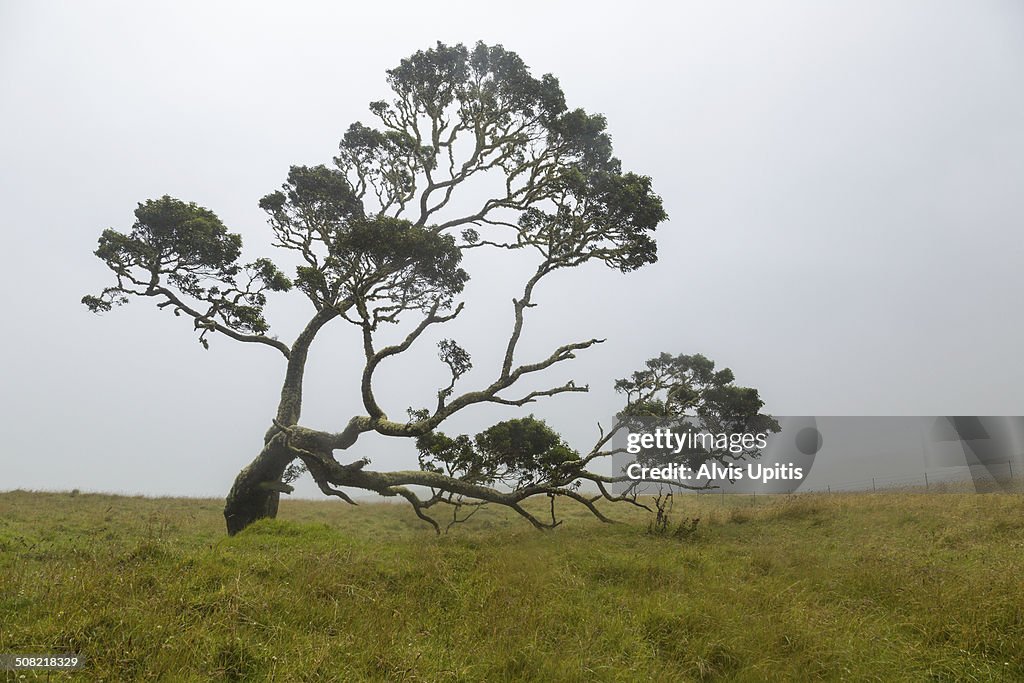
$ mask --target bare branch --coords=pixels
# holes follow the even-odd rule
[[[215,331],[237,341],[248,343],[256,343],[266,345],[276,349],[287,359],[291,352],[287,344],[275,338],[259,334],[249,334],[241,333],[211,318],[209,314],[204,314],[187,304],[171,290],[161,286],[154,286],[149,288],[141,295],[148,296],[163,296],[165,300],[157,304],[160,309],[172,306],[176,314],[184,313],[194,319],[194,327],[198,330],[202,329]]]
[[[546,523],[542,522],[523,508],[518,503],[514,503],[509,506],[510,507],[533,524],[534,527],[540,530],[547,530],[552,529],[560,525],[562,521],[556,521],[553,519],[551,523]]]
[[[416,496],[413,492],[406,488],[402,487],[391,487],[388,491],[401,496],[410,502],[417,516],[421,519],[431,524],[437,534],[441,535],[441,528],[437,521],[429,516],[423,511],[426,506],[423,501]]]
[[[528,403],[534,402],[536,398],[553,396],[558,394],[570,392],[580,392],[584,393],[589,391],[589,386],[577,387],[572,381],[565,385],[547,390],[537,391],[533,391],[519,399],[512,400],[493,396],[486,400],[490,402],[506,405],[515,406],[522,406]]]
[[[456,524],[467,522],[472,516],[486,505],[486,503],[480,502],[464,502],[460,497],[458,501],[454,502],[449,499],[447,502],[453,506],[451,522],[445,528],[446,533]],[[469,513],[461,519],[458,518],[458,513],[461,508],[468,505],[471,508]]]
[[[444,323],[454,319],[462,312],[465,304],[460,302],[454,311],[447,315],[436,315],[441,303],[438,299],[432,306],[429,312],[401,343],[383,348],[378,351],[373,350],[372,330],[369,325],[363,325],[364,350],[366,361],[361,379],[361,390],[364,406],[369,413],[372,420],[386,419],[386,415],[377,403],[373,393],[373,375],[377,367],[384,359],[404,352],[415,342],[430,325]]]

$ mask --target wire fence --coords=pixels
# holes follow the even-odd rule
[[[781,493],[781,495],[809,494],[903,492],[910,493],[1024,493],[1024,466],[1011,460],[1004,463],[931,469],[923,469],[917,473],[891,474],[852,479],[831,479],[826,476],[819,476],[811,478],[792,493]],[[698,494],[753,498],[780,494],[771,490],[731,489],[724,486],[697,491]]]
[[[1010,459],[1005,463],[931,469],[923,469],[918,473],[869,477],[856,480],[830,481],[826,478],[820,483],[801,489],[801,491],[834,492],[875,492],[898,489],[916,489],[925,492],[964,492],[968,490],[974,490],[978,492],[1003,491],[1019,491],[1021,482],[1021,466],[1017,467],[1018,472],[1014,472],[1014,462]]]

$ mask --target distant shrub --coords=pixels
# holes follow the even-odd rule
[[[655,518],[650,521],[647,528],[647,533],[652,535],[669,536],[679,539],[687,539],[695,537],[700,518],[685,518],[673,526],[671,515],[673,503],[673,496],[670,492],[664,495],[659,494],[653,501],[656,509]]]

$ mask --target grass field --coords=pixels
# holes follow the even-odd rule
[[[607,526],[572,512],[556,531],[543,533],[499,510],[486,510],[439,538],[404,506],[367,503],[354,508],[335,501],[283,501],[279,520],[261,522],[234,538],[224,536],[220,501],[17,492],[0,493],[0,653],[79,653],[88,659],[86,671],[49,675],[52,680],[506,681],[765,680],[1024,681],[1024,496],[1007,494],[849,494],[761,498],[683,497],[675,505],[676,519],[700,517],[696,533],[685,537],[647,534],[648,515],[632,508],[612,507],[621,524]],[[47,680],[47,673],[7,673],[8,680]]]

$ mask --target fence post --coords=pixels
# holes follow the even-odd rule
[[[1013,479],[1012,460],[1008,460],[1009,471],[1009,475],[1011,480]]]
[[[926,491],[930,490],[929,489],[929,482],[926,470],[924,473],[924,475],[926,486]]]
[[[873,493],[877,491],[876,490],[875,478],[872,478]]]

